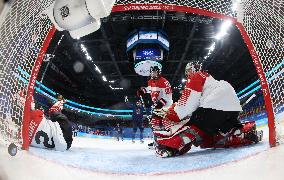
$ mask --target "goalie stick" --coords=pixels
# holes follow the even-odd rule
[[[254,98],[257,96],[254,94],[253,94],[242,104],[240,105],[243,107],[247,104]]]

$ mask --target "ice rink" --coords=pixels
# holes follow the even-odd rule
[[[3,179],[49,179],[86,179],[90,178],[103,179],[171,179],[175,178],[184,179],[192,178],[197,179],[239,179],[240,177],[250,179],[284,179],[284,144],[274,148],[269,148],[267,137],[267,131],[264,127],[265,135],[264,139],[261,143],[251,146],[232,149],[205,149],[193,148],[190,152],[183,156],[172,158],[163,159],[155,156],[153,150],[148,150],[147,145],[148,141],[141,145],[138,141],[134,144],[130,140],[121,141],[85,138],[75,138],[72,148],[68,151],[64,152],[60,152],[35,148],[30,148],[30,152],[24,151],[19,151],[15,157],[8,156],[6,147],[1,146],[0,151],[0,173]]]
[[[227,0],[223,1],[215,0],[75,0],[0,0],[0,167],[0,180],[284,180],[284,55],[283,50],[284,28],[284,0]],[[193,125],[208,123],[209,131],[215,121],[207,122],[207,116],[216,121],[216,127],[222,129],[227,127],[240,110],[238,119],[242,121],[255,121],[259,130],[263,130],[264,134],[262,141],[256,144],[237,148],[219,149],[202,149],[195,147],[182,156],[167,158],[156,157],[154,150],[146,145],[153,141],[147,138],[143,144],[137,140],[134,144],[129,140],[136,125],[142,127],[145,123],[142,119],[162,107],[170,107],[175,111],[157,111],[157,115],[163,118],[162,124],[167,129],[172,124],[168,120],[176,121],[188,117],[201,122]],[[27,148],[31,139],[45,143],[60,137],[67,140],[70,128],[60,112],[63,112],[72,123],[73,130],[89,137],[75,137],[70,150],[62,152],[53,150],[30,147],[28,151],[20,150],[20,146]],[[33,113],[34,109],[40,109],[54,121],[59,121],[60,127],[40,121],[41,114]],[[19,144],[17,156],[9,156],[7,145],[11,143]],[[118,141],[114,138],[99,135],[115,135],[118,133],[125,137],[125,141]],[[276,147],[271,148],[269,142],[273,144],[275,139],[279,140]],[[220,127],[222,115],[226,120],[224,127]],[[144,126],[149,129],[153,121]],[[269,122],[270,133],[267,126]]]

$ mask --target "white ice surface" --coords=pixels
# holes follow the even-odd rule
[[[174,158],[162,159],[154,156],[154,152],[146,148],[147,142],[144,144],[137,143],[133,144],[129,141],[119,142],[112,140],[104,140],[81,138],[76,138],[73,146],[71,150],[63,153],[54,151],[31,148],[29,152],[25,151],[21,151],[14,157],[8,156],[6,147],[0,146],[0,179],[3,180],[9,179],[13,180],[28,179],[45,179],[49,180],[54,179],[74,179],[78,180],[83,179],[156,179],[195,179],[222,179],[226,180],[230,179],[255,179],[259,180],[264,179],[284,179],[284,145],[281,145],[276,148],[269,149],[267,139],[262,143],[252,146],[234,149],[206,150],[202,150],[195,148],[184,156]]]
[[[268,149],[268,143],[264,141],[256,145],[239,148],[229,149],[207,149],[193,148],[190,152],[183,156],[172,158],[163,159],[155,156],[154,151],[147,148],[147,140],[144,144],[136,143],[134,144],[130,141],[120,141],[100,139],[82,138],[75,138],[74,142],[71,149],[65,152],[61,152],[36,148],[30,148],[30,153],[37,156],[66,165],[74,167],[82,168],[99,172],[125,174],[159,174],[180,172],[201,169],[215,166],[240,159]]]

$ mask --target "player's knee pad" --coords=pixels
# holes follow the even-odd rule
[[[157,143],[164,146],[169,147],[176,149],[178,149],[182,147],[183,143],[183,142],[180,136],[178,135],[176,135],[171,137],[165,138],[157,138]]]

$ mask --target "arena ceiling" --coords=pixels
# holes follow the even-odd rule
[[[133,62],[128,57],[126,51],[126,43],[129,33],[136,29],[143,28],[164,30],[168,35],[170,43],[170,49],[168,57],[163,62],[163,69],[162,73],[170,82],[174,90],[174,99],[178,99],[180,86],[184,77],[184,68],[188,61],[198,61],[203,62],[203,66],[217,79],[221,80],[225,80],[231,83],[237,92],[241,90],[257,79],[257,75],[251,57],[238,29],[233,24],[228,30],[228,34],[218,41],[214,38],[221,28],[222,20],[191,14],[177,12],[155,11],[130,11],[112,13],[109,17],[102,19],[102,26],[98,31],[79,39],[72,39],[68,33],[57,31],[48,49],[48,55],[51,57],[49,62],[44,62],[38,79],[43,80],[43,84],[59,93],[63,94],[66,98],[79,103],[100,107],[111,108],[120,108],[119,104],[123,102],[126,95],[134,100],[137,89],[142,86],[146,86],[147,78],[135,74]],[[216,41],[215,47],[208,59],[203,58],[208,55],[209,47]]]

